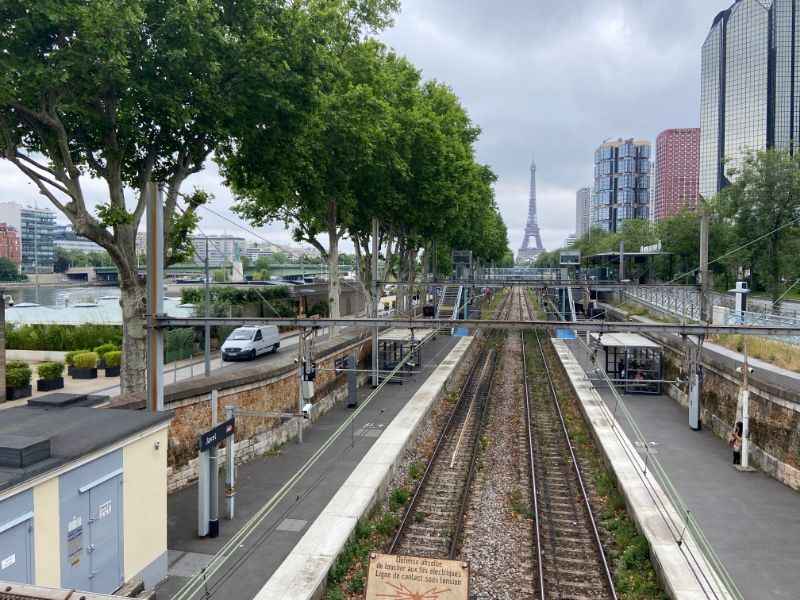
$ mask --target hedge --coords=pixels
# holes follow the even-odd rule
[[[193,328],[178,328],[169,330],[164,333],[164,362],[170,362],[190,357],[193,355],[195,334]]]
[[[104,358],[105,363],[107,367],[119,367],[121,364],[121,357],[122,353],[118,350],[114,350],[105,353]]]
[[[7,368],[6,373],[6,387],[17,388],[29,385],[31,380],[32,372],[29,366],[26,363],[23,367]]]
[[[98,354],[99,359],[103,360],[105,355],[109,352],[118,350],[119,346],[115,344],[105,343],[94,348],[93,351]]]
[[[69,351],[95,347],[101,344],[113,344],[116,348],[122,345],[122,326],[86,324],[76,326],[70,325],[49,324],[27,325],[14,328],[7,323],[5,329],[6,349],[35,350]]]
[[[73,359],[75,368],[79,369],[96,368],[98,361],[98,357],[97,353],[93,352],[84,352],[74,356]]]
[[[55,379],[62,376],[65,367],[64,363],[58,362],[46,362],[37,366],[36,370],[39,378],[44,380]]]
[[[73,350],[65,353],[65,363],[70,366],[74,366],[74,358],[76,355],[84,353],[90,351],[85,348],[78,350]]]
[[[261,303],[265,300],[269,301],[289,299],[289,291],[287,286],[260,286],[256,288],[242,288],[230,286],[214,286],[209,290],[212,304],[223,304],[237,306],[253,303]],[[205,305],[205,288],[186,288],[181,291],[181,304]]]

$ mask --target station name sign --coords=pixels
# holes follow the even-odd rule
[[[205,432],[200,435],[200,451],[203,452],[207,450],[211,447],[217,445],[235,433],[235,418],[234,417],[219,424],[210,430]]]

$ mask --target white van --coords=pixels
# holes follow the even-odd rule
[[[268,352],[276,352],[280,346],[280,340],[277,326],[246,326],[235,329],[226,339],[221,348],[222,357],[223,361],[240,358],[252,359],[260,354]]]

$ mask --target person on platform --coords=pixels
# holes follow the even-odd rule
[[[729,446],[733,453],[733,465],[741,465],[742,434],[743,432],[743,423],[740,421],[736,423],[734,428],[729,435]]]

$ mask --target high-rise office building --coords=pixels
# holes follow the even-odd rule
[[[576,228],[575,232],[577,237],[580,237],[588,231],[590,222],[591,196],[591,191],[589,187],[584,187],[577,190],[576,195]]]
[[[650,142],[631,139],[602,143],[595,152],[595,179],[592,204],[591,225],[597,225],[608,231],[616,232],[624,220],[635,218],[649,220],[650,158]]]
[[[800,129],[800,94],[797,89],[800,78],[800,0],[737,0],[731,7],[716,15],[702,48],[701,75],[701,127],[699,192],[705,198],[712,196],[730,183],[728,174],[731,168],[739,167],[747,151],[777,148],[793,151],[792,142],[797,140]]]
[[[52,273],[54,261],[54,231],[56,217],[54,211],[47,208],[24,207],[16,203],[10,202],[0,203],[0,221],[5,223],[19,233],[21,244],[21,272],[25,274],[44,273]]]
[[[696,207],[698,199],[700,128],[685,128],[683,129],[667,129],[659,134],[656,141],[656,165],[654,177],[654,221],[676,214],[686,206]]]

